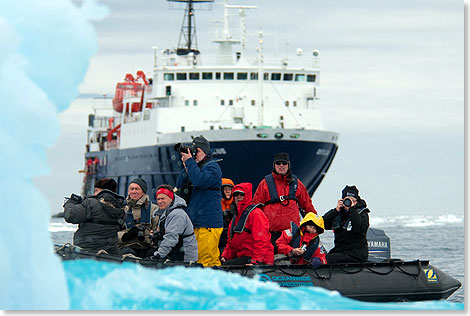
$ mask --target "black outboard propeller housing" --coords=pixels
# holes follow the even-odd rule
[[[376,262],[380,262],[391,258],[391,251],[390,238],[385,234],[384,230],[379,229],[370,227],[367,232],[367,237],[369,253],[368,261]]]

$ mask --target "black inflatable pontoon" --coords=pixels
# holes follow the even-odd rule
[[[428,261],[405,261],[389,259],[382,262],[369,262],[360,264],[322,265],[317,270],[307,265],[281,265],[233,266],[212,267],[216,269],[236,273],[251,278],[258,278],[262,281],[274,282],[283,287],[316,286],[331,290],[336,290],[344,296],[359,300],[373,302],[414,301],[446,299],[461,286],[460,282],[434,266],[430,265]],[[91,252],[69,244],[60,246],[56,245],[56,252],[63,260],[90,259],[117,262],[134,262],[150,268],[163,268],[177,266],[202,267],[198,264],[187,264],[175,262],[159,262],[133,257],[124,257],[100,253]]]

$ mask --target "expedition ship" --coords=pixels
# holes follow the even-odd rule
[[[194,3],[212,1],[182,0],[168,0],[184,3],[185,10],[178,48],[159,51],[154,47],[154,68],[148,79],[143,71],[138,71],[136,75],[127,74],[124,81],[117,84],[114,98],[106,109],[94,105],[94,113],[89,115],[89,126],[85,157],[85,176],[82,194],[92,194],[95,180],[104,177],[112,177],[118,182],[118,194],[126,195],[129,182],[136,177],[144,179],[152,189],[163,183],[174,185],[179,172],[183,167],[180,156],[173,148],[176,143],[190,144],[193,137],[203,135],[210,142],[214,158],[218,159],[224,177],[231,178],[235,183],[251,182],[255,188],[265,175],[271,171],[273,155],[277,152],[287,152],[290,156],[294,172],[305,185],[310,195],[314,193],[325,175],[337,151],[338,133],[324,130],[318,102],[318,92],[320,80],[319,55],[317,50],[305,55],[300,47],[293,58],[265,58],[263,47],[264,40],[263,33],[259,30],[256,47],[250,51],[245,22],[246,11],[257,7],[230,4],[225,0],[224,5],[223,29],[213,41],[218,46],[215,58],[205,61],[197,48],[194,9]],[[229,12],[237,9],[239,16],[239,39],[233,38],[229,21]],[[155,193],[149,189],[148,195],[154,200]]]

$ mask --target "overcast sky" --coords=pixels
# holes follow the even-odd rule
[[[247,24],[250,31],[248,40],[254,52],[257,30],[262,29],[265,35],[265,55],[293,56],[299,46],[308,55],[315,49],[319,49],[321,62],[320,93],[326,128],[340,134],[338,153],[329,171],[313,198],[313,202],[321,215],[334,206],[345,184],[356,185],[376,216],[416,214],[430,215],[451,214],[463,215],[464,209],[464,6],[461,0],[403,0],[331,1],[305,0],[287,1],[275,0],[239,1],[235,4],[257,5],[259,9],[247,11]],[[175,5],[163,0],[108,0],[99,2],[107,5],[111,12],[104,20],[94,23],[98,37],[99,52],[91,59],[88,72],[80,88],[81,96],[68,110],[60,114],[62,133],[55,147],[48,150],[52,175],[35,180],[49,198],[53,214],[61,210],[62,198],[73,192],[80,193],[83,176],[77,172],[82,168],[88,116],[92,103],[84,96],[105,94],[113,95],[116,82],[122,80],[126,72],[134,73],[138,70],[150,71],[153,63],[152,46],[158,46],[159,50],[176,47],[183,14]],[[211,9],[206,5],[196,12],[198,47],[204,57],[214,53],[215,45],[209,42],[215,19],[220,19],[221,7],[214,4]]]

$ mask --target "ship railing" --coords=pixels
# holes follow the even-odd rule
[[[285,56],[280,58],[278,57],[263,57],[263,66],[266,68],[308,68],[318,70],[320,66],[320,58],[313,56],[313,54],[298,56],[294,54]],[[203,67],[237,66],[237,59],[234,55],[230,62],[222,65],[218,63],[215,55],[208,54],[203,57],[199,56],[197,65]],[[179,61],[174,58],[164,58],[161,65],[170,67],[175,66],[188,67],[192,67],[193,64]],[[258,62],[257,58],[251,57],[246,57],[244,66],[240,66],[240,68],[251,68],[249,67],[258,68]]]

